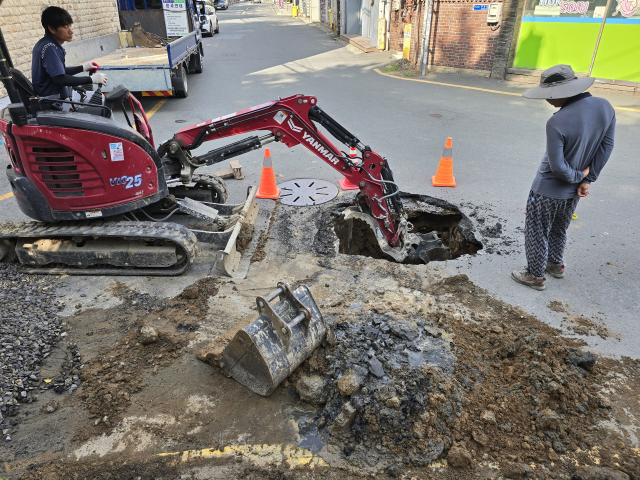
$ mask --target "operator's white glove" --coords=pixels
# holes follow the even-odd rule
[[[94,84],[100,84],[107,85],[107,75],[102,73],[98,72],[90,76],[91,79]]]
[[[100,66],[96,63],[91,61],[83,64],[83,70],[84,72],[88,71],[92,69],[97,70],[99,67]]]

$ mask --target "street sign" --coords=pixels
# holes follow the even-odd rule
[[[162,2],[163,10],[176,11],[182,11],[186,10],[185,1],[186,0],[162,0]]]
[[[187,16],[187,12],[183,11],[172,11],[164,10],[165,23],[167,32],[167,37],[184,36],[189,34],[189,28]]]
[[[487,11],[489,7],[489,5],[487,4],[474,4],[473,6],[473,10],[476,11]]]

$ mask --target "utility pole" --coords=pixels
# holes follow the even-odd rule
[[[433,0],[426,0],[427,6],[424,11],[423,28],[422,37],[422,41],[420,53],[420,65],[421,75],[425,77],[428,63],[429,55],[429,41],[431,29],[431,21],[433,10]]]

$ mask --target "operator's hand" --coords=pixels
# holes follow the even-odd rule
[[[93,80],[91,81],[95,84],[98,84],[107,85],[107,75],[102,73],[96,73],[92,75],[89,77]]]
[[[580,197],[586,197],[589,193],[588,189],[589,191],[590,184],[588,183],[581,183],[577,189],[577,195]]]
[[[97,70],[100,68],[98,64],[94,62],[87,62],[83,64],[83,71],[86,72],[92,70],[96,71]]]
[[[590,167],[588,165],[583,171],[582,169],[583,177],[584,178],[588,175],[590,171]]]

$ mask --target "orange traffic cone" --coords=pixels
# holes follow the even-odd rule
[[[340,186],[343,191],[350,190],[356,190],[360,188],[356,185],[352,184],[348,179],[344,178],[343,179],[339,179],[338,182]],[[357,157],[357,153],[356,148],[352,146],[351,148],[350,146],[350,153],[349,155],[353,160],[354,158],[353,162],[357,164],[358,162],[354,159]]]
[[[276,185],[275,177],[272,165],[270,150],[269,148],[265,148],[264,159],[259,188],[255,198],[278,199],[280,194],[280,190]]]
[[[440,187],[456,187],[456,183],[453,174],[452,142],[452,137],[448,137],[445,146],[438,168],[436,175],[432,177],[432,185]]]

